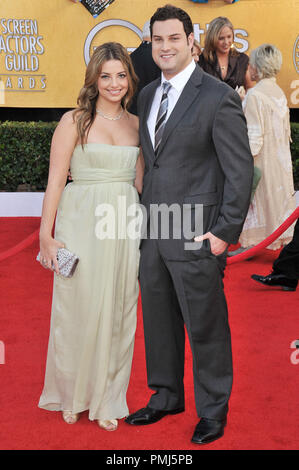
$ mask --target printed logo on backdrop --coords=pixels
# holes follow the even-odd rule
[[[84,7],[91,13],[94,18],[96,18],[110,5],[115,1],[113,0],[79,0]]]
[[[100,43],[92,46],[92,43],[96,42],[96,36],[105,28],[113,26],[119,26],[124,27],[134,32],[138,36],[141,41],[142,39],[142,32],[137,26],[130,22],[124,20],[116,19],[110,19],[99,23],[91,29],[86,38],[84,45],[84,58],[86,65],[88,64],[93,51],[96,47],[100,45]],[[127,47],[127,51],[131,52],[136,48],[134,47]],[[118,41],[121,42],[121,39]]]
[[[111,19],[99,23],[91,29],[86,38],[84,45],[84,56],[85,64],[88,64],[93,51],[100,43],[96,45],[96,36],[105,28],[113,26],[119,26],[124,27],[134,32],[139,38],[141,42],[142,38],[142,30],[132,23],[124,20],[116,19]],[[235,29],[235,44],[239,52],[246,52],[249,47],[248,41],[244,38],[248,37],[248,32],[243,29]],[[194,34],[196,39],[200,42],[201,36],[205,33],[209,26],[209,24],[207,24],[205,29],[201,29],[199,24],[194,24]],[[128,52],[131,52],[136,48],[129,46],[127,48]],[[119,41],[121,42],[121,37]]]
[[[295,106],[299,104],[299,81],[297,78],[290,83],[291,94],[290,92],[290,102]],[[297,36],[297,37],[294,44],[293,51],[293,63],[296,71],[299,75],[299,36]]]
[[[8,19],[2,18],[0,21],[0,81],[5,92],[41,92],[45,91],[46,85],[46,75],[40,73],[39,69],[40,63],[40,57],[45,51],[43,43],[43,36],[40,35],[38,21],[34,19]]]
[[[298,36],[294,44],[293,53],[293,60],[295,68],[298,74],[299,72],[299,36]]]

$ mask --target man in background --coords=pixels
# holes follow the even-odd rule
[[[298,219],[294,229],[293,238],[290,243],[285,246],[280,253],[280,254],[273,264],[271,273],[265,276],[254,274],[250,277],[254,280],[268,287],[280,287],[286,291],[295,291],[297,287],[299,278],[299,219]]]
[[[142,36],[143,40],[139,47],[132,52],[130,56],[134,67],[135,72],[139,79],[138,88],[129,111],[137,116],[137,102],[138,96],[141,90],[148,84],[160,76],[161,71],[154,61],[152,57],[152,49],[150,33],[150,22],[148,21],[144,24]]]

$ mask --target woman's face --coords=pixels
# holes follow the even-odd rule
[[[233,43],[234,37],[233,31],[228,26],[224,26],[221,30],[217,41],[216,42],[216,52],[223,54],[228,54],[231,47]]]
[[[107,60],[102,66],[100,74],[97,82],[100,98],[106,101],[115,103],[116,102],[120,102],[126,94],[128,90],[129,85],[127,73],[124,66],[120,60]]]
[[[198,62],[199,61],[199,57],[201,53],[200,49],[197,46],[193,45],[192,54],[192,56],[195,62]]]

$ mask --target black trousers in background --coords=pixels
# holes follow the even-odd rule
[[[148,386],[155,392],[151,397],[148,405],[154,409],[171,410],[184,407],[184,380],[185,324],[192,350],[195,399],[198,416],[214,419],[222,419],[226,416],[232,384],[232,365],[231,342],[226,301],[224,296],[222,279],[226,256],[216,257],[207,251],[203,258],[190,261],[170,261],[163,259],[159,251],[157,240],[146,239],[141,243],[140,280],[144,327]]]
[[[292,241],[284,247],[280,253],[279,257],[274,261],[273,266],[273,272],[283,274],[287,277],[291,279],[299,279],[299,220],[298,218],[295,227]]]

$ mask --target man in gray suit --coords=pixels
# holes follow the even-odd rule
[[[191,217],[192,229],[197,236],[190,241],[184,233],[178,238],[176,228],[167,240],[161,234],[161,224],[155,219],[153,233],[159,236],[144,239],[141,246],[140,279],[144,324],[148,386],[155,391],[146,407],[129,416],[125,421],[130,424],[141,425],[155,423],[166,415],[184,412],[184,375],[185,325],[192,350],[196,409],[200,420],[194,431],[192,442],[202,444],[213,441],[223,435],[232,383],[232,364],[230,332],[222,279],[224,273],[228,243],[237,243],[247,212],[250,199],[253,171],[253,160],[249,147],[246,124],[238,94],[225,84],[206,74],[192,61],[193,26],[189,15],[179,8],[168,5],[158,9],[151,19],[151,26],[153,58],[162,71],[161,77],[144,88],[139,96],[140,139],[145,161],[144,183],[141,203],[153,214],[155,205],[177,205]],[[196,205],[201,205],[203,212],[201,237],[197,224]]]

